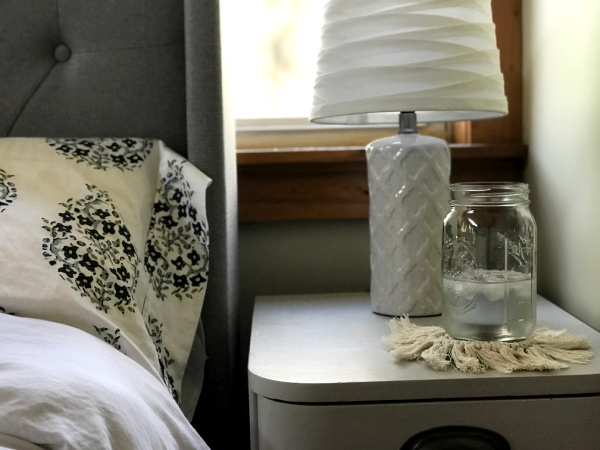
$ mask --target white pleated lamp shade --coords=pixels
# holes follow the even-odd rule
[[[337,124],[363,124],[398,123],[398,112],[415,111],[420,122],[471,120],[499,117],[507,114],[508,110],[491,12],[491,0],[330,0],[326,6],[311,117],[313,122]]]

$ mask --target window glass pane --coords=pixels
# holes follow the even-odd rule
[[[309,117],[317,55],[319,50],[323,8],[326,0],[221,0],[221,12],[223,19],[223,37],[230,80],[235,118],[241,119]]]

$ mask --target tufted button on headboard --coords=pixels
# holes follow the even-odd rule
[[[185,69],[183,22],[183,2],[170,0],[154,1],[32,1],[4,0],[11,11],[0,16],[1,41],[0,48],[3,64],[11,61],[13,76],[4,81],[0,89],[3,107],[0,111],[0,129],[3,135],[105,136],[109,135],[152,136],[163,140],[183,154],[186,148]],[[22,45],[13,46],[16,40]]]
[[[67,45],[63,44],[58,44],[55,48],[53,53],[54,57],[57,62],[65,62],[69,60],[72,54],[71,50]]]

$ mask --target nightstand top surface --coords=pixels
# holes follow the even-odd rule
[[[588,365],[573,365],[566,370],[536,372],[518,372],[508,375],[491,371],[477,375],[461,373],[453,368],[443,372],[431,369],[426,363],[419,361],[397,363],[383,346],[382,337],[389,334],[388,321],[392,318],[372,313],[368,293],[258,297],[255,304],[248,366],[249,386],[253,392],[264,397],[288,402],[309,403],[328,403],[376,401],[408,401],[432,399],[517,397],[600,394],[600,359],[596,355]],[[570,333],[586,336],[595,354],[600,350],[600,334],[546,300],[540,297],[538,301],[538,325],[556,329],[566,328]],[[425,325],[440,325],[439,317],[411,318],[415,323]]]

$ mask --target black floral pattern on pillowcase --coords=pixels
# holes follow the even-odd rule
[[[121,337],[120,333],[120,329],[116,328],[114,332],[111,333],[107,327],[98,327],[94,325],[94,329],[95,329],[99,337],[112,346],[117,350],[121,350],[121,345],[118,343]]]
[[[0,314],[15,315],[16,315],[15,313],[11,312],[7,312],[7,311],[4,307],[0,306]]]
[[[167,175],[161,179],[153,209],[145,255],[145,266],[150,276],[151,284],[158,298],[164,301],[170,298],[190,298],[203,289],[207,281],[208,267],[208,231],[207,224],[200,220],[196,209],[191,203],[193,192],[182,174],[183,161],[169,161]]]
[[[97,309],[107,313],[115,308],[123,314],[127,312],[135,312],[136,305],[134,294],[139,276],[139,258],[131,240],[131,235],[118,211],[106,192],[98,189],[94,186],[87,185],[90,193],[80,200],[69,199],[59,205],[64,208],[56,220],[41,219],[46,223],[42,228],[49,234],[43,240],[42,248],[44,256],[50,265],[54,266],[61,277],[72,285],[73,289],[79,292],[82,297],[88,297]]]
[[[83,139],[75,138],[49,138],[45,140],[50,146],[55,148],[56,152],[64,156],[68,159],[75,160],[79,163],[87,163],[90,167],[100,170],[106,170],[113,167],[123,170],[127,170],[131,171],[141,166],[153,149],[154,141],[149,139],[129,138],[87,138]]]
[[[173,377],[169,373],[168,369],[175,361],[171,357],[170,353],[167,348],[163,345],[162,336],[162,330],[163,324],[159,322],[157,319],[149,315],[147,316],[146,327],[147,331],[153,342],[157,353],[158,361],[163,379],[164,382],[174,400],[179,404],[180,400],[179,394],[176,390]]]
[[[2,169],[0,169],[0,213],[4,211],[17,197],[17,190],[15,184],[8,179],[13,177],[13,175],[9,175]]]

